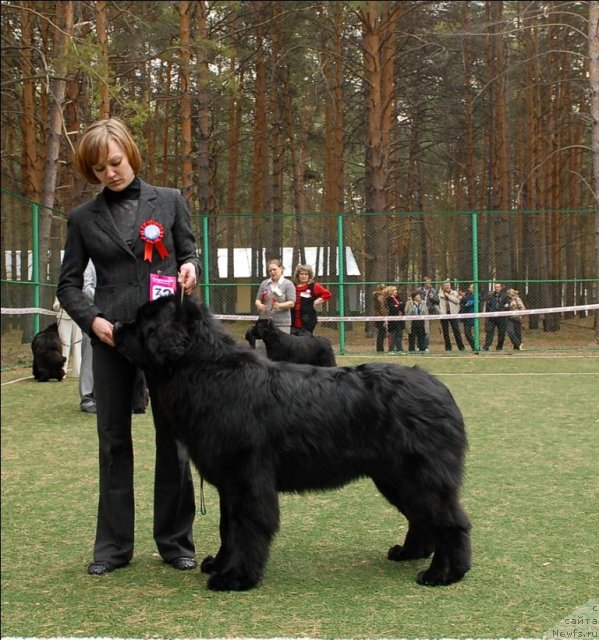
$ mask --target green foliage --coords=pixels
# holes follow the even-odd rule
[[[223,594],[207,592],[201,572],[176,572],[158,559],[151,535],[153,432],[150,416],[135,416],[137,524],[135,559],[129,567],[102,578],[87,577],[95,524],[97,477],[97,447],[94,417],[78,412],[77,380],[43,384],[27,380],[3,386],[2,471],[2,636],[31,636],[159,637],[164,638],[313,636],[326,638],[407,637],[536,637],[599,592],[596,546],[599,488],[596,464],[599,358],[523,358],[403,359],[434,371],[449,386],[466,416],[470,445],[463,499],[473,521],[474,567],[463,582],[446,588],[429,589],[416,585],[413,577],[426,562],[397,564],[386,561],[386,549],[403,538],[405,522],[366,479],[336,492],[281,496],[282,521],[263,584],[252,592]],[[214,489],[206,487],[207,516],[198,515],[195,532],[198,557],[215,552],[218,544],[218,504]]]

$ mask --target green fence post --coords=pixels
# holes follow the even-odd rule
[[[479,313],[479,289],[478,280],[479,276],[478,251],[478,212],[474,211],[471,215],[472,233],[472,258],[474,306],[474,313]],[[479,352],[480,344],[479,332],[480,326],[479,318],[475,316],[474,327],[474,340],[475,352]]]
[[[38,309],[40,305],[39,260],[39,207],[37,203],[33,203],[32,206],[32,272],[33,294],[33,308]],[[34,335],[40,331],[40,317],[37,311],[33,314],[33,329]]]
[[[344,301],[344,245],[343,222],[343,217],[341,213],[338,217],[338,273],[339,295],[339,314],[342,318],[345,314]],[[339,333],[340,353],[342,356],[345,352],[345,321],[339,321]]]
[[[210,288],[209,265],[209,249],[208,216],[202,216],[202,245],[203,265],[202,267],[203,271],[204,293],[204,301],[207,306],[210,306]]]

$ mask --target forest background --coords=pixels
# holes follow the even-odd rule
[[[280,255],[283,246],[292,244],[302,262],[304,246],[332,247],[337,243],[337,213],[359,219],[351,231],[364,283],[420,280],[423,276],[472,278],[472,228],[466,212],[481,212],[481,281],[542,282],[531,302],[538,307],[598,302],[599,258],[599,2],[473,1],[300,2],[286,1],[109,2],[105,1],[1,2],[2,57],[1,144],[2,254],[32,249],[31,217],[18,198],[40,203],[39,230],[41,272],[55,284],[66,228],[57,218],[95,193],[74,171],[71,153],[83,128],[100,117],[119,116],[131,126],[145,159],[142,177],[151,183],[180,188],[195,216],[205,216],[214,256],[218,247],[253,247],[252,277],[262,278],[264,256]],[[2,282],[15,277],[13,260],[11,274],[2,260]],[[559,327],[558,315],[543,327],[552,331]],[[561,285],[572,282],[587,283],[567,290]]]

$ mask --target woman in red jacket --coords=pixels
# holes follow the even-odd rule
[[[295,306],[292,310],[292,333],[297,334],[301,334],[307,332],[312,335],[317,323],[317,318],[315,306],[320,305],[332,297],[332,293],[325,287],[314,281],[314,273],[311,266],[299,264],[296,268],[294,274],[294,278],[296,289],[296,302]]]

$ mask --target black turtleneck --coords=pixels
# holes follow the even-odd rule
[[[123,200],[135,200],[139,199],[141,182],[139,177],[136,176],[130,184],[124,189],[120,191],[113,191],[106,187],[103,190],[104,197],[109,204]]]
[[[134,239],[135,232],[134,228],[140,193],[141,180],[136,176],[133,181],[122,191],[113,191],[106,187],[103,190],[103,194],[117,229],[122,238],[131,246]]]

